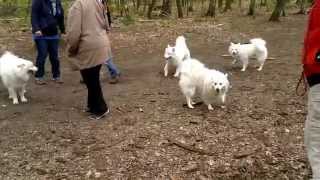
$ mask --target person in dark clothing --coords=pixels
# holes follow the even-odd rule
[[[38,69],[35,75],[36,83],[40,85],[47,84],[44,80],[45,70],[45,63],[48,53],[52,68],[52,80],[57,83],[62,83],[60,76],[60,65],[58,53],[59,45],[59,41],[60,37],[59,32],[63,34],[65,33],[64,16],[64,11],[60,0],[33,0],[32,3],[31,21],[32,27],[32,35],[36,45],[37,51],[36,65]]]

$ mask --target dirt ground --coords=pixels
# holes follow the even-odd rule
[[[122,78],[120,84],[112,85],[107,83],[108,78],[106,69],[102,67],[102,79],[104,94],[111,108],[111,115],[100,121],[89,120],[82,110],[85,105],[86,93],[85,87],[79,83],[80,77],[78,72],[72,71],[65,56],[63,43],[61,50],[62,69],[64,84],[58,85],[51,83],[45,86],[37,86],[31,81],[28,87],[27,97],[31,100],[26,104],[14,105],[7,99],[8,93],[1,84],[0,93],[0,179],[169,179],[173,180],[186,179],[285,179],[297,180],[310,178],[310,173],[303,144],[303,130],[306,113],[306,98],[295,95],[295,88],[301,72],[300,59],[306,16],[291,15],[283,19],[281,23],[267,23],[267,16],[248,17],[230,14],[220,18],[215,22],[211,19],[185,19],[174,22],[168,21],[142,22],[130,27],[115,28],[111,34],[115,57],[114,61],[122,71]],[[225,110],[216,106],[214,111],[209,112],[204,105],[198,105],[193,111],[184,107],[185,100],[178,87],[178,80],[174,78],[164,78],[162,70],[164,65],[163,52],[168,42],[173,43],[176,35],[185,34],[192,56],[204,62],[209,67],[228,72],[232,86]],[[227,48],[230,40],[245,42],[251,37],[262,37],[267,40],[270,56],[276,58],[267,61],[262,72],[256,72],[253,60],[246,72],[240,72],[241,66],[231,66],[232,59],[220,56],[227,53]],[[29,32],[21,32],[5,24],[0,27],[0,39],[1,45],[21,56],[31,59],[35,58],[35,52]],[[50,66],[47,65],[47,78],[50,79]]]

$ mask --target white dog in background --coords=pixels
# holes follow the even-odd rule
[[[27,102],[27,100],[25,96],[26,88],[27,81],[29,80],[31,74],[37,71],[37,69],[32,62],[18,57],[9,52],[5,52],[0,58],[0,76],[4,85],[8,90],[9,94],[9,99],[13,99],[13,104],[19,104],[18,97],[19,94],[21,102]]]
[[[199,61],[195,59],[188,59],[182,63],[181,67],[180,78],[179,84],[182,92],[185,96],[187,101],[188,108],[194,108],[193,105],[195,104],[192,99],[196,93],[199,93],[201,98],[208,107],[208,110],[213,110],[212,104],[215,99],[219,99],[224,105],[227,93],[229,89],[229,82],[226,74],[223,73],[216,70],[206,68],[204,64]]]
[[[245,71],[249,63],[249,59],[252,58],[256,58],[259,64],[258,72],[259,71],[261,71],[266,60],[268,55],[268,52],[266,46],[266,41],[260,38],[254,38],[256,39],[251,39],[249,44],[242,44],[238,43],[236,44],[231,42],[230,46],[229,47],[229,51],[230,55],[234,58],[234,61],[231,63],[234,64],[238,61],[241,61],[243,66],[241,70],[241,71]]]
[[[190,52],[188,48],[186,42],[186,38],[185,40],[184,36],[178,36],[174,47],[171,47],[169,44],[165,50],[164,56],[166,59],[166,63],[164,69],[164,76],[166,77],[168,76],[169,66],[173,66],[176,67],[176,71],[174,75],[174,77],[178,77],[179,75],[180,68],[182,63],[186,58],[190,58]]]

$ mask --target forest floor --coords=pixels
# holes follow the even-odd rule
[[[89,120],[82,110],[85,105],[86,89],[80,82],[79,72],[72,71],[66,57],[64,43],[61,47],[61,60],[64,85],[50,83],[44,86],[38,86],[31,80],[27,90],[27,96],[30,101],[26,104],[14,105],[7,99],[8,93],[1,84],[0,92],[0,179],[160,179],[169,179],[173,180],[186,179],[295,179],[307,179],[310,174],[303,143],[303,131],[306,114],[306,98],[297,96],[295,90],[301,71],[300,60],[303,37],[307,16],[303,15],[290,15],[278,23],[267,22],[267,16],[259,15],[254,18],[230,13],[219,17],[216,21],[201,18],[177,20],[141,21],[128,27],[122,26],[112,29],[111,38],[115,57],[114,61],[122,71],[121,83],[113,85],[108,84],[107,68],[102,68],[101,80],[105,97],[111,108],[111,115],[102,120],[96,121]],[[184,106],[185,100],[178,86],[178,80],[172,77],[164,78],[163,73],[164,60],[163,52],[168,43],[173,44],[176,36],[185,34],[192,56],[202,61],[208,66],[228,73],[232,87],[227,98],[226,108],[222,109],[216,106],[214,111],[209,112],[203,103],[191,111]],[[231,65],[232,59],[220,56],[226,54],[230,40],[245,42],[254,37],[261,37],[266,40],[270,56],[276,58],[267,61],[263,70],[259,73],[254,67],[255,61],[251,62],[246,72],[240,72],[241,67]],[[30,32],[15,28],[13,24],[2,22],[0,28],[0,42],[1,46],[23,57],[34,60],[36,55]],[[47,68],[48,82],[50,79],[50,63]]]

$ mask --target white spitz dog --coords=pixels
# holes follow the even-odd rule
[[[176,67],[176,71],[174,75],[174,77],[178,77],[181,65],[181,64],[186,58],[190,58],[190,52],[187,46],[185,37],[183,36],[178,36],[174,47],[171,47],[169,44],[165,50],[164,56],[166,60],[166,63],[164,69],[164,76],[167,77],[168,75],[169,67],[172,66]]]
[[[9,99],[13,99],[13,104],[19,104],[18,97],[19,94],[21,102],[27,102],[27,100],[25,96],[26,88],[27,81],[29,80],[31,74],[37,71],[37,69],[32,62],[18,57],[9,52],[5,52],[0,58],[0,76],[4,85],[8,90],[9,94]]]
[[[188,107],[190,108],[194,108],[193,106],[195,103],[191,100],[197,92],[208,107],[208,110],[213,110],[212,104],[215,99],[219,99],[224,105],[229,87],[228,75],[216,70],[209,69],[203,64],[199,60],[189,58],[182,63],[180,75],[180,79],[179,83],[182,93],[185,95]]]
[[[231,63],[234,64],[238,61],[241,61],[243,66],[241,70],[241,71],[245,71],[249,63],[249,59],[252,58],[256,58],[259,64],[258,72],[259,71],[261,71],[266,60],[268,55],[268,52],[266,46],[266,41],[260,38],[254,38],[256,39],[251,39],[249,44],[242,44],[238,43],[236,44],[231,42],[230,46],[229,47],[229,51],[230,55],[234,58],[234,61]]]

